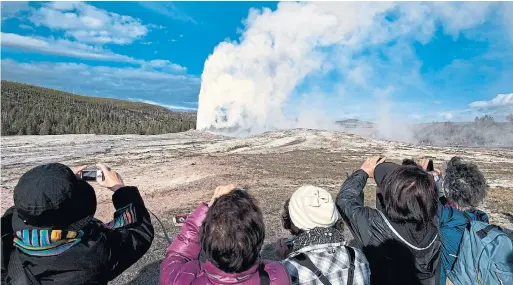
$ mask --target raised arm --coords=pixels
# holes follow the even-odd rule
[[[336,201],[337,207],[339,211],[352,233],[357,242],[362,246],[367,245],[371,237],[370,230],[370,224],[374,218],[376,218],[378,214],[375,209],[372,209],[364,206],[364,193],[363,191],[369,177],[373,175],[375,166],[385,160],[378,157],[374,157],[368,159],[359,170],[355,171],[342,185]]]
[[[175,284],[174,282],[181,268],[188,262],[192,260],[197,260],[201,249],[200,244],[199,230],[205,218],[208,211],[208,206],[206,203],[202,203],[185,221],[181,229],[181,232],[175,238],[166,251],[166,256],[160,267],[160,284]]]
[[[107,265],[108,279],[112,280],[128,268],[142,257],[147,252],[151,245],[154,237],[154,230],[149,213],[144,204],[142,197],[136,187],[120,187],[114,194],[112,198],[116,210],[113,221],[107,224],[107,227],[112,228],[107,233],[108,250],[110,255],[109,261]]]
[[[105,231],[106,249],[109,255],[109,259],[105,265],[106,277],[109,281],[115,278],[142,257],[150,247],[154,237],[154,231],[149,213],[139,192],[136,187],[126,187],[120,175],[116,172],[111,170],[102,164],[97,164],[98,168],[103,172],[104,179],[97,181],[100,185],[113,191],[112,199],[115,210],[113,221],[105,225],[109,229]],[[77,174],[84,167],[73,170]]]

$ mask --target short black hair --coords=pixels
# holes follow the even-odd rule
[[[488,188],[484,175],[478,168],[476,164],[466,161],[459,157],[454,157],[447,163],[446,173],[444,181],[444,188],[447,199],[461,207],[477,207],[485,198],[487,194]]]
[[[297,236],[305,232],[305,231],[295,226],[291,219],[289,211],[289,207],[290,199],[289,197],[284,204],[284,207],[281,218],[282,218],[282,224],[283,228],[290,231],[290,232],[293,236]],[[344,230],[344,223],[342,219],[340,219],[332,226],[335,228],[341,231],[342,233]]]
[[[402,223],[415,223],[418,229],[423,227],[430,223],[434,223],[438,203],[437,200],[437,189],[433,176],[418,166],[408,165],[402,165],[394,170],[386,176],[383,182],[383,193],[386,216],[395,222]]]
[[[255,200],[245,190],[236,190],[228,194],[222,196],[215,201],[208,211],[200,231],[201,245],[202,251],[206,259],[211,262],[219,269],[227,273],[236,273],[245,271],[254,265],[259,258],[261,248],[265,238],[265,228],[262,213]]]
[[[403,159],[402,165],[409,165],[418,166],[418,164],[412,159]]]

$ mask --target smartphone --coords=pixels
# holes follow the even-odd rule
[[[93,169],[86,169],[81,172],[81,179],[82,179],[86,181],[102,181],[105,179],[102,171],[101,170]]]
[[[425,170],[429,171],[427,172],[434,171],[434,164],[432,159],[430,159],[428,163],[427,169]]]
[[[188,216],[187,214],[178,214],[173,217],[173,222],[176,226],[180,226],[184,224],[185,221]]]

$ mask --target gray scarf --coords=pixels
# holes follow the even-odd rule
[[[342,232],[337,229],[332,227],[325,228],[317,227],[301,234],[294,239],[293,243],[293,247],[292,251],[294,252],[308,246],[315,245],[344,242],[345,240]]]

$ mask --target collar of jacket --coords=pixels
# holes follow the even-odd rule
[[[51,229],[41,229],[33,228],[31,229],[27,229],[16,231],[14,239],[14,246],[26,254],[33,256],[51,256],[60,254],[79,243],[84,235],[84,231],[70,231]]]
[[[217,268],[215,265],[208,261],[201,265],[204,272],[205,272],[209,279],[214,279],[218,282],[225,284],[236,283],[243,282],[249,280],[254,274],[258,274],[257,271],[259,264],[263,261],[259,261],[249,269],[239,273],[227,273]]]

